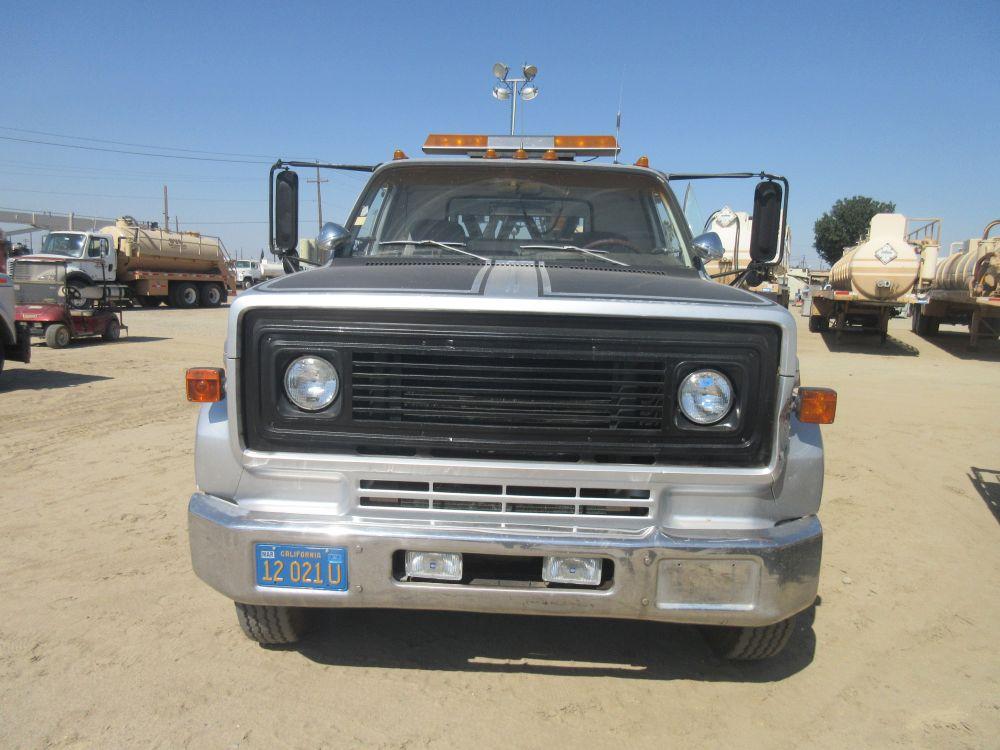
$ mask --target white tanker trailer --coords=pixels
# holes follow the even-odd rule
[[[734,210],[727,205],[711,214],[705,224],[703,232],[715,232],[721,240],[724,250],[724,255],[720,260],[707,262],[704,269],[708,275],[719,282],[727,284],[751,262],[749,251],[752,231],[752,218],[748,213]],[[768,298],[787,308],[789,303],[789,291],[785,279],[786,269],[784,265],[776,264],[771,268],[772,278],[747,289]],[[791,257],[791,229],[786,227],[784,257]]]
[[[990,237],[991,231],[1000,226],[999,219],[988,223],[981,237],[963,242],[959,251],[944,258],[928,255],[922,258],[919,286],[913,298],[911,326],[914,332],[926,338],[937,334],[941,323],[968,325],[970,330],[970,348],[977,346],[980,335],[995,339],[1000,333],[1000,236]]]
[[[848,328],[877,331],[885,341],[889,319],[909,302],[909,295],[917,282],[922,254],[936,255],[940,222],[936,220],[908,219],[904,215],[883,213],[872,216],[868,237],[857,245],[846,249],[843,256],[831,267],[828,288],[813,293],[809,330],[815,332],[834,330],[839,334]],[[918,230],[908,232],[908,225],[914,222],[925,222]]]

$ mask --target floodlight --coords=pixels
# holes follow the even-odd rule
[[[510,69],[505,64],[497,62],[493,67],[493,73],[496,78],[500,80],[505,80]]]
[[[526,79],[530,81],[536,76],[538,71],[537,66],[525,64],[522,69],[523,74]]]
[[[499,100],[503,101],[509,99],[511,95],[511,91],[505,86],[499,84],[493,87],[492,93],[493,97]]]
[[[529,101],[533,99],[538,95],[539,91],[538,87],[532,83],[528,83],[521,88],[521,96],[525,101]]]

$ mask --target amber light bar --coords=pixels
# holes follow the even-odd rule
[[[186,392],[188,401],[199,403],[209,403],[221,401],[223,397],[224,371],[220,368],[191,368],[186,371]]]
[[[616,138],[608,135],[505,136],[498,136],[459,134],[430,134],[423,147],[423,151],[428,154],[463,154],[483,156],[488,149],[497,153],[498,156],[511,156],[517,151],[524,151],[531,155],[538,155],[550,151],[568,157],[577,154],[592,156],[616,156],[620,150]]]

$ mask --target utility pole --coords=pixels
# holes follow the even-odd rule
[[[175,230],[178,234],[180,232],[179,227],[179,219],[175,214]]]
[[[320,172],[320,168],[317,164],[316,169],[316,180],[307,178],[306,182],[311,183],[315,182],[317,186],[318,225],[321,232],[323,225],[322,207],[321,186],[322,183],[330,182],[328,179],[321,178]]]
[[[169,231],[168,195],[168,189],[165,184],[163,187],[163,226],[165,231]]]

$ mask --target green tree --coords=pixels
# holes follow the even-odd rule
[[[867,234],[872,216],[879,213],[892,213],[896,210],[894,202],[883,202],[863,195],[837,200],[829,212],[823,214],[814,224],[814,247],[822,258],[831,265],[841,258],[845,248],[855,245]]]

